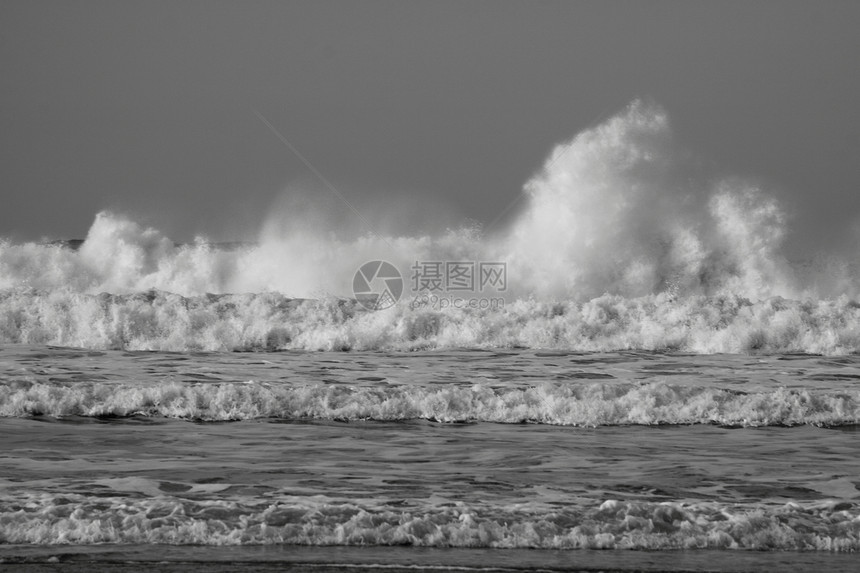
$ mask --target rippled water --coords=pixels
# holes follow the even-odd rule
[[[709,570],[715,559],[695,555],[725,556],[725,571],[757,561],[756,571],[785,561],[781,556],[769,561],[744,550],[815,551],[802,559],[835,569],[846,565],[839,555],[860,549],[860,475],[858,357],[691,355],[632,352],[592,354],[570,352],[480,351],[309,353],[224,353],[102,352],[12,345],[0,350],[0,541],[0,556],[9,563],[46,563],[63,546],[111,547],[143,560],[158,558],[162,546],[242,546],[246,559],[257,564],[323,559],[320,554],[271,553],[295,546],[383,546],[371,553],[339,553],[334,562],[377,562],[478,565],[456,548],[489,551],[483,565],[634,568],[648,561],[619,550],[648,549],[682,556],[687,570]],[[71,566],[99,554],[67,549],[59,556]],[[228,559],[215,551],[174,558],[177,562]],[[616,562],[590,561],[594,548],[613,548]],[[655,556],[657,570],[671,570],[673,562]],[[266,555],[246,552],[259,544],[273,547]],[[514,549],[541,549],[522,555]]]

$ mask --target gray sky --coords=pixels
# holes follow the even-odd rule
[[[184,241],[199,232],[218,240],[248,238],[284,190],[305,186],[325,193],[302,163],[285,148],[251,111],[258,108],[355,206],[377,209],[386,200],[394,210],[408,209],[414,199],[440,204],[451,217],[492,221],[518,193],[555,144],[624,107],[634,97],[650,98],[668,110],[679,143],[726,173],[757,176],[780,197],[796,219],[794,241],[833,237],[860,216],[860,1],[627,2],[381,1],[186,2],[4,0],[0,5],[0,190],[0,235],[20,239],[83,237],[98,209],[123,211]]]

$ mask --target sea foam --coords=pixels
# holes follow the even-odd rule
[[[461,503],[418,507],[372,507],[356,502],[320,498],[254,502],[193,500],[163,496],[152,500],[106,497],[89,498],[80,495],[22,494],[13,499],[0,499],[0,540],[15,544],[50,544],[139,543],[219,545],[293,544],[298,545],[402,545],[433,547],[532,548],[551,549],[728,549],[857,551],[860,547],[860,515],[853,504],[830,502],[807,504],[789,503],[783,506],[736,505],[707,502],[684,504],[608,500],[594,506],[573,508],[483,507]]]
[[[342,299],[294,300],[277,293],[189,296],[156,291],[123,295],[75,293],[67,290],[45,291],[16,289],[0,292],[0,342],[70,346],[101,349],[185,351],[324,350],[402,350],[436,348],[550,348],[597,352],[628,349],[662,350],[710,353],[803,352],[836,355],[860,352],[860,304],[849,298],[797,301],[777,297],[754,302],[740,296],[674,296],[664,293],[633,298],[607,294],[581,303],[573,301],[550,302],[531,299],[515,301],[499,309],[448,308],[437,310],[412,307],[406,300],[382,311],[368,311],[354,301]]]
[[[257,419],[304,420],[362,420],[393,421],[419,419],[446,422],[530,423],[583,426],[681,424],[718,424],[730,426],[753,426],[810,424],[831,426],[860,424],[860,391],[841,392],[786,388],[749,392],[713,387],[691,387],[661,382],[539,382],[530,386],[500,386],[484,383],[426,386],[408,383],[361,386],[300,383],[208,383],[164,382],[147,384],[84,382],[70,384],[21,381],[0,385],[0,417],[45,415],[59,418],[77,416],[105,417],[154,416],[210,421]]]
[[[802,264],[789,262],[783,252],[789,219],[777,198],[760,184],[705,172],[676,145],[667,113],[656,105],[635,101],[618,115],[556,147],[541,170],[525,184],[526,207],[507,228],[480,230],[475,224],[422,236],[391,236],[371,231],[360,237],[337,237],[337,226],[299,224],[303,213],[273,213],[254,242],[225,248],[201,239],[180,246],[158,231],[107,211],[98,214],[79,249],[50,244],[0,242],[0,341],[110,348],[167,350],[386,349],[523,346],[585,350],[670,349],[698,352],[802,352],[842,354],[860,350],[857,267],[853,262],[833,256]],[[507,287],[502,293],[473,293],[480,298],[498,294],[505,308],[415,308],[409,269],[418,261],[492,261],[506,264]],[[386,312],[366,313],[352,301],[353,275],[364,262],[387,259],[399,269],[407,286],[399,304]]]

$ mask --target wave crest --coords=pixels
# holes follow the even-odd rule
[[[93,295],[64,291],[19,290],[0,292],[0,342],[68,346],[104,349],[185,351],[312,350],[399,350],[433,348],[554,348],[593,352],[629,349],[666,350],[707,353],[801,352],[834,355],[860,352],[860,304],[845,297],[828,301],[796,301],[777,298],[756,302],[737,296],[693,296],[678,298],[666,293],[635,298],[607,295],[582,303],[520,300],[499,309],[448,308],[440,310],[414,309],[404,301],[384,311],[369,312],[350,299],[295,300],[276,293],[185,297],[156,290],[127,295]]]
[[[233,501],[198,501],[165,497],[147,500],[106,497],[91,499],[75,494],[57,495],[22,495],[13,500],[0,499],[0,537],[9,543],[28,544],[156,543],[178,545],[409,545],[413,546],[566,549],[727,549],[857,551],[860,547],[860,515],[852,504],[829,502],[801,505],[793,502],[780,507],[731,505],[715,503],[640,502],[608,500],[597,506],[567,509],[545,508],[532,512],[525,508],[481,508],[460,503],[439,507],[396,508],[370,507],[333,500],[293,500],[249,504]]]
[[[272,418],[284,420],[320,419],[393,421],[418,419],[447,422],[531,423],[582,426],[681,424],[718,424],[730,426],[753,426],[810,424],[834,426],[860,423],[860,392],[837,393],[807,389],[748,392],[709,387],[683,387],[662,382],[640,383],[599,383],[543,382],[529,387],[499,388],[482,382],[467,386],[426,387],[413,384],[386,384],[382,386],[355,386],[320,384],[260,383],[191,383],[169,382],[143,385],[96,383],[79,383],[72,385],[19,382],[0,386],[0,416],[20,417],[34,415],[116,417],[139,415],[214,421]]]

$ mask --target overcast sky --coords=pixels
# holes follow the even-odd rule
[[[199,232],[218,240],[248,238],[281,194],[304,186],[325,193],[306,166],[277,140],[252,111],[257,109],[356,206],[377,209],[382,199],[399,209],[417,199],[439,203],[453,217],[490,222],[514,199],[553,146],[620,109],[637,96],[655,101],[668,111],[678,142],[727,173],[760,177],[801,221],[795,237],[833,236],[860,217],[860,1],[623,2],[381,1],[18,1],[0,2],[0,190],[0,236],[24,239],[83,237],[97,210],[123,211],[184,241]]]

